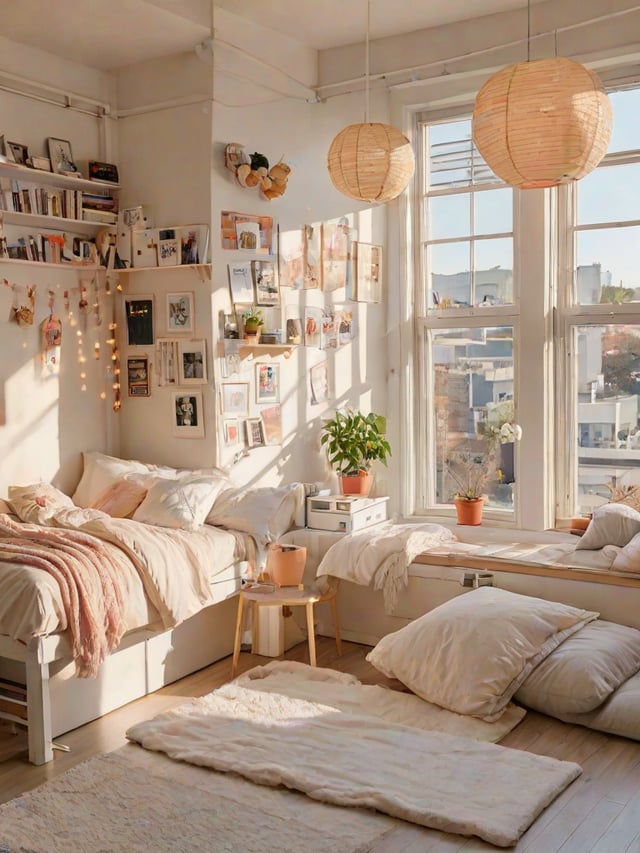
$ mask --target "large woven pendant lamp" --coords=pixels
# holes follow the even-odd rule
[[[598,75],[584,66],[566,58],[555,57],[536,61],[527,61],[506,67],[492,76],[481,88],[476,98],[473,115],[473,139],[480,153],[496,175],[512,186],[524,189],[548,187],[577,180],[591,172],[606,154],[612,130],[612,107]],[[527,17],[530,23],[530,1]],[[529,53],[530,39],[529,34],[527,42]]]
[[[398,129],[386,124],[369,122],[369,48],[370,0],[367,0],[366,62],[365,81],[365,122],[347,126],[333,139],[328,154],[328,169],[331,180],[337,190],[354,200],[369,202],[386,202],[400,195],[408,184],[413,174],[415,165],[413,152],[408,139]]]

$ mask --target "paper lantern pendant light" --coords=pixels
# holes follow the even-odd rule
[[[495,74],[482,86],[476,98],[473,115],[473,139],[482,156],[496,175],[512,186],[524,189],[548,187],[580,179],[593,170],[606,154],[612,130],[612,107],[598,75],[581,64],[565,58],[556,57],[508,66]]]
[[[355,200],[371,202],[386,202],[398,196],[406,187],[414,172],[414,155],[408,139],[397,128],[381,123],[360,123],[347,126],[334,138],[328,153],[328,171],[333,184],[341,193]]]

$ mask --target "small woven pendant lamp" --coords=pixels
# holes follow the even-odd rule
[[[506,67],[495,74],[482,86],[476,98],[473,114],[473,139],[479,151],[492,170],[508,184],[521,189],[542,188],[578,180],[592,171],[606,154],[612,130],[612,109],[609,99],[597,74],[580,64],[566,58],[557,57],[535,61],[527,61]]]
[[[410,142],[398,129],[386,124],[369,122],[369,34],[370,0],[367,0],[366,62],[365,83],[365,122],[347,126],[334,139],[329,149],[327,165],[331,180],[338,191],[355,200],[369,202],[386,202],[398,196],[407,186],[414,172],[415,162]]]

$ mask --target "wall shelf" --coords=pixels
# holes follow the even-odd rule
[[[102,271],[106,270],[103,266],[94,264],[53,263],[49,262],[35,261],[23,259],[4,258],[0,257],[0,264],[5,264],[21,266],[26,266],[36,268],[46,268],[58,270],[69,270],[77,273]]]
[[[198,264],[182,264],[159,266],[137,267],[131,267],[113,270],[119,275],[124,275],[126,276],[146,272],[170,271],[190,269],[196,272],[201,281],[210,280],[212,265],[209,263],[200,263]]]
[[[75,234],[83,234],[89,236],[94,236],[105,227],[114,229],[115,225],[84,220],[69,219],[61,217],[29,214],[20,212],[3,210],[1,214],[5,224],[64,232],[71,232]]]
[[[0,163],[0,176],[15,180],[76,190],[83,190],[89,192],[99,193],[111,190],[117,191],[121,188],[119,184],[89,180],[31,168],[16,164]]]
[[[286,358],[290,357],[291,353],[298,345],[292,344],[260,344],[262,343],[253,344],[238,340],[238,351],[241,358],[245,358],[258,354],[273,356],[283,354]]]

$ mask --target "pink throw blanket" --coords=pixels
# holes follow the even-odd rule
[[[109,550],[99,539],[79,531],[49,529],[30,524],[15,523],[7,514],[0,514],[0,560],[20,563],[44,570],[54,577],[59,585],[72,641],[73,653],[77,674],[82,677],[96,676],[100,665],[119,642],[124,632],[123,605],[122,591],[118,582],[118,567]]]

